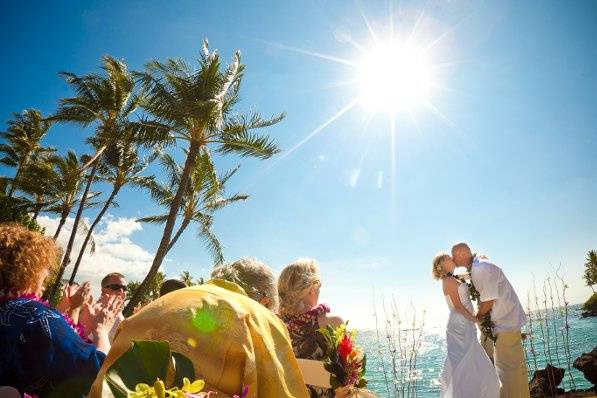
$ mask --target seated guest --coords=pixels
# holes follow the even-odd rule
[[[0,385],[12,386],[20,392],[41,397],[81,397],[87,393],[110,347],[108,333],[118,309],[122,302],[114,299],[98,310],[96,316],[91,319],[91,332],[98,347],[85,341],[78,332],[83,333],[72,322],[39,298],[43,290],[43,283],[47,276],[58,267],[59,251],[53,240],[17,224],[0,224],[0,324]]]
[[[148,304],[137,313],[122,322],[109,354],[93,386],[90,397],[101,397],[103,376],[112,364],[129,349],[133,340],[157,340],[169,342],[172,351],[185,355],[192,362],[197,379],[205,379],[205,391],[216,391],[219,398],[227,398],[241,394],[244,386],[248,387],[248,397],[285,397],[308,398],[308,393],[291,346],[287,330],[282,321],[271,311],[248,296],[240,285],[219,279],[214,279],[206,283],[174,291]],[[249,287],[247,277],[258,286],[264,286],[262,279],[269,280],[265,285],[271,285],[272,274],[266,266],[253,260],[243,259],[237,264],[245,264],[218,270],[223,274],[236,270],[233,274],[238,283]],[[269,297],[267,293],[254,296],[260,298]],[[239,272],[241,268],[252,272]]]
[[[274,275],[268,266],[254,258],[241,258],[235,262],[217,267],[212,272],[211,277],[215,279],[221,279],[233,282],[242,287],[248,296],[266,307],[276,314],[278,310],[278,296],[276,280]]]
[[[126,281],[123,274],[117,272],[113,272],[108,274],[102,279],[101,284],[102,289],[100,299],[99,297],[98,303],[104,303],[114,298],[124,301],[126,298],[126,292],[127,290]],[[116,331],[119,325],[124,318],[122,312],[119,312],[113,325],[109,333],[110,342],[113,341]],[[86,309],[90,309],[90,307],[86,307]]]
[[[185,283],[179,280],[175,279],[169,279],[165,281],[162,284],[160,288],[159,295],[161,297],[171,292],[187,287]]]
[[[294,352],[297,358],[317,360],[323,360],[326,349],[326,339],[316,330],[329,326],[336,327],[343,323],[341,318],[329,315],[330,309],[326,304],[318,304],[321,282],[317,265],[313,259],[300,259],[283,269],[278,280],[278,289],[280,297],[280,315],[288,328]],[[334,389],[325,389],[309,386],[311,397],[335,397]]]

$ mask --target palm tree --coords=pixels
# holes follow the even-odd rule
[[[195,281],[193,277],[190,273],[189,271],[183,271],[180,276],[181,280],[187,287],[195,285]]]
[[[244,69],[240,61],[240,52],[235,53],[232,63],[225,70],[221,70],[220,58],[216,51],[210,52],[205,39],[197,71],[180,59],[170,59],[165,62],[153,61],[147,64],[145,72],[137,74],[148,96],[142,105],[154,118],[154,123],[162,125],[164,129],[170,132],[173,140],[186,142],[186,157],[180,178],[180,184],[171,202],[163,233],[149,272],[124,310],[129,315],[141,296],[145,293],[160,267],[170,245],[175,225],[191,173],[197,162],[197,158],[203,147],[214,147],[223,154],[234,152],[244,156],[268,158],[279,151],[275,143],[266,135],[255,134],[252,130],[270,126],[282,120],[283,114],[265,120],[257,113],[250,116],[232,114],[234,105],[239,101],[239,91]]]
[[[585,263],[585,267],[584,278],[587,285],[592,289],[593,293],[595,292],[593,285],[597,284],[597,250],[590,250],[587,254],[587,258]]]
[[[106,170],[98,178],[112,184],[112,189],[108,198],[103,204],[101,209],[88,229],[84,240],[69,280],[69,284],[73,283],[77,273],[88,243],[91,239],[94,230],[101,220],[110,206],[114,203],[114,200],[123,187],[128,184],[139,187],[148,187],[152,185],[153,177],[144,177],[140,175],[154,158],[154,154],[144,159],[140,159],[138,152],[140,146],[133,141],[133,137],[130,133],[127,141],[126,137],[120,137],[118,141],[108,145],[102,156],[102,168]]]
[[[19,181],[19,190],[32,197],[31,211],[33,212],[32,219],[36,220],[40,212],[41,212],[53,205],[57,202],[56,193],[61,194],[56,191],[56,183],[58,178],[54,169],[56,155],[41,154],[36,156],[29,163],[25,168]]]
[[[57,121],[75,123],[85,127],[95,123],[95,134],[87,141],[95,148],[95,153],[87,163],[80,169],[83,173],[89,166],[91,168],[86,178],[87,183],[82,195],[75,218],[73,227],[58,274],[56,281],[61,279],[65,269],[70,261],[70,256],[81,217],[92,184],[97,172],[101,155],[111,143],[115,142],[126,132],[132,132],[136,141],[149,145],[163,140],[165,136],[163,129],[155,128],[148,122],[129,120],[141,101],[141,96],[135,93],[135,82],[133,76],[128,70],[126,64],[109,56],[104,56],[102,68],[106,74],[89,74],[80,77],[72,73],[62,72],[61,74],[69,85],[75,90],[77,96],[62,99],[58,109],[51,119]],[[59,286],[55,283],[50,290],[49,295]]]
[[[45,210],[60,215],[58,226],[53,236],[55,240],[58,238],[67,218],[73,208],[78,202],[82,179],[80,172],[81,163],[75,152],[71,150],[64,156],[53,156],[51,159],[52,171],[47,173],[50,201],[53,203]]]
[[[12,197],[19,184],[23,172],[27,164],[33,156],[55,151],[54,149],[41,146],[40,142],[48,131],[51,125],[51,121],[45,119],[37,109],[28,109],[19,114],[13,114],[13,120],[8,121],[8,129],[4,132],[0,132],[0,137],[6,140],[6,144],[0,144],[0,154],[4,154],[4,157],[0,158],[0,164],[2,164],[16,168],[15,176],[12,179],[8,193],[8,197]]]
[[[166,250],[166,254],[171,250],[191,222],[199,223],[198,237],[202,239],[208,249],[212,254],[215,264],[221,264],[224,260],[221,244],[211,229],[213,222],[213,212],[235,202],[247,200],[248,195],[236,194],[225,198],[225,184],[236,172],[239,168],[238,166],[225,174],[222,178],[218,177],[214,168],[207,147],[203,147],[188,181],[180,209],[181,221]],[[180,183],[182,171],[172,156],[165,154],[160,154],[160,161],[170,179],[169,184],[165,186],[156,183],[151,187],[152,195],[160,204],[168,209],[174,200],[172,193],[176,191]],[[143,217],[137,221],[155,223],[165,223],[168,217],[168,212],[160,215]]]

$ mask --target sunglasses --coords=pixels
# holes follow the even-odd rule
[[[103,287],[106,288],[107,288],[113,291],[116,291],[121,290],[124,292],[128,291],[127,290],[127,288],[125,285],[115,284],[109,284]]]

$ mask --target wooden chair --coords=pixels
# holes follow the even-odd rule
[[[323,362],[314,360],[304,359],[297,359],[299,367],[302,373],[306,384],[319,387],[326,388],[331,388],[330,381],[330,374],[324,367]]]

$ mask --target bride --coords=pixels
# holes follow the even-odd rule
[[[475,325],[476,320],[467,284],[461,282],[452,275],[456,265],[448,254],[440,253],[434,258],[432,272],[435,279],[442,280],[443,291],[450,311],[449,318],[446,329],[447,355],[441,376],[441,398],[498,398],[500,385],[496,370],[478,340]]]

